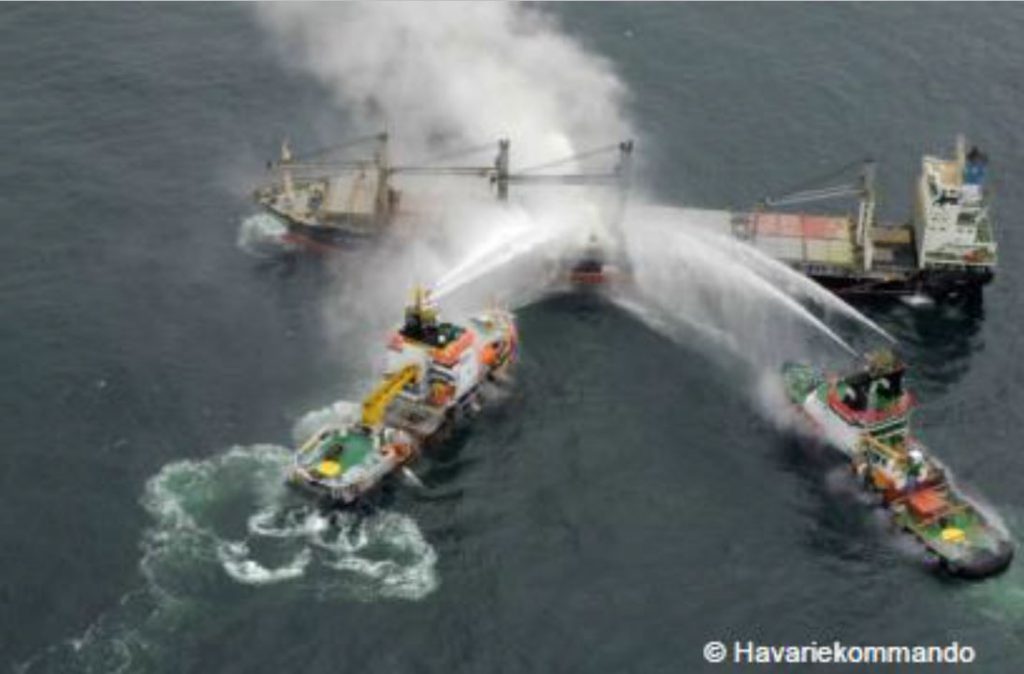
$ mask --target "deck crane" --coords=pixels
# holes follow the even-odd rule
[[[595,213],[585,241],[577,241],[563,259],[564,277],[574,286],[602,285],[614,278],[623,278],[631,273],[631,264],[626,253],[626,244],[622,225],[625,217],[625,210],[632,179],[633,140],[626,140],[615,144],[599,147],[557,160],[529,167],[507,175],[498,174],[494,179],[498,184],[499,198],[507,198],[507,184],[530,185],[606,186],[615,189],[616,200],[610,219]],[[595,171],[555,174],[541,172],[569,163],[577,163],[582,160],[609,154],[616,151],[619,159],[610,171],[599,172]],[[508,164],[508,144],[503,147],[505,155],[499,154],[499,163]]]
[[[510,147],[508,140],[503,140],[499,145],[499,154],[495,164],[497,169],[492,180],[497,185],[499,198],[506,199],[508,184],[532,185],[545,184],[570,185],[619,185],[624,190],[628,188],[631,176],[633,141],[627,140],[611,145],[603,146],[552,161],[522,169],[515,173],[508,172]],[[555,167],[606,154],[617,151],[619,155],[619,161],[610,172],[585,172],[554,174],[539,172]]]
[[[859,197],[855,234],[855,243],[863,252],[862,264],[865,271],[870,270],[872,266],[873,245],[872,234],[875,216],[876,194],[875,184],[876,172],[876,163],[872,158],[866,158],[843,167],[827,176],[829,177],[844,173],[854,166],[859,164],[861,168],[858,178],[852,182],[828,187],[793,191],[777,197],[765,197],[757,205],[757,210],[773,207],[787,206],[847,197]]]
[[[368,428],[376,428],[382,424],[388,406],[394,398],[400,394],[405,387],[419,380],[421,376],[421,368],[415,364],[410,364],[385,377],[382,381],[362,402],[362,408],[361,423]]]
[[[388,225],[397,212],[401,193],[391,186],[391,178],[398,175],[417,176],[455,176],[485,178],[493,185],[499,201],[507,201],[510,185],[558,184],[563,185],[620,185],[620,204],[624,204],[629,181],[633,143],[628,141],[587,151],[551,162],[512,172],[510,159],[511,143],[508,139],[498,140],[498,153],[492,164],[447,165],[430,163],[403,165],[390,164],[388,152],[388,133],[379,133],[318,150],[300,157],[293,153],[287,140],[282,143],[280,158],[267,166],[276,179],[270,184],[255,191],[254,198],[266,211],[286,221],[290,236],[304,243],[329,244],[375,235]],[[619,153],[619,161],[612,171],[553,174],[539,172],[567,163],[607,153],[616,149]],[[332,156],[340,150],[347,150],[371,142],[376,144],[372,159],[354,159]],[[457,153],[449,153],[443,159],[479,153],[483,146],[477,146]]]

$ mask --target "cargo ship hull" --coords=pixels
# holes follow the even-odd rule
[[[264,205],[264,211],[284,223],[286,231],[281,237],[283,242],[299,247],[308,252],[315,252],[327,253],[335,250],[348,249],[364,246],[376,240],[384,229],[384,225],[376,217],[358,218],[347,217],[336,222],[304,221],[293,217],[275,208]]]
[[[924,295],[940,300],[969,299],[980,298],[983,288],[993,280],[994,274],[989,270],[955,270],[945,271],[897,270],[884,274],[841,274],[831,271],[804,270],[796,267],[800,271],[835,294],[848,298]]]

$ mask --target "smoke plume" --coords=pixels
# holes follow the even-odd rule
[[[512,139],[514,156],[524,165],[546,161],[632,135],[623,113],[626,90],[606,60],[590,52],[560,31],[555,18],[543,11],[506,3],[385,2],[305,5],[288,3],[259,4],[258,17],[279,39],[289,61],[300,64],[330,89],[337,104],[369,130],[378,130],[383,122],[410,156],[505,138]]]

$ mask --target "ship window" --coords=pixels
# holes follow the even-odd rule
[[[959,215],[957,220],[957,224],[961,226],[971,226],[975,224],[975,220],[974,213],[962,211]]]
[[[903,371],[899,370],[891,373],[881,380],[884,394],[888,397],[895,398],[899,398],[902,394],[902,387]]]
[[[844,402],[853,410],[858,411],[862,411],[866,409],[868,400],[866,382],[857,382],[859,383],[849,385],[844,395]]]

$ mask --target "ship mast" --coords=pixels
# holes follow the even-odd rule
[[[966,164],[966,137],[962,134],[957,134],[956,138],[955,153],[955,159],[958,171],[958,175],[963,175],[963,171]]]
[[[863,161],[859,180],[852,183],[823,188],[809,189],[788,193],[780,197],[767,197],[757,204],[756,208],[785,206],[845,197],[856,196],[860,198],[853,241],[863,253],[862,265],[866,272],[872,268],[873,246],[871,231],[874,223],[876,199],[875,190],[876,164],[871,158]],[[832,174],[833,176],[850,170],[855,164],[849,164]]]
[[[863,267],[866,272],[872,268],[873,244],[871,233],[874,221],[876,202],[875,188],[876,166],[875,162],[869,159],[864,162],[861,175],[862,193],[859,205],[856,233],[856,240],[863,253]]]
[[[376,204],[375,213],[386,216],[389,211],[390,202],[389,187],[389,178],[390,170],[388,160],[388,134],[385,130],[377,136],[377,148],[374,157],[375,168],[377,172],[376,191]]]
[[[498,145],[499,149],[498,154],[495,160],[495,166],[496,174],[494,178],[497,189],[497,196],[500,201],[508,201],[508,195],[509,170],[510,162],[510,141],[507,139],[500,139]]]
[[[295,204],[295,193],[293,176],[290,167],[293,157],[288,140],[286,137],[282,142],[280,165],[284,166],[283,177],[283,181],[284,193],[290,204]]]

